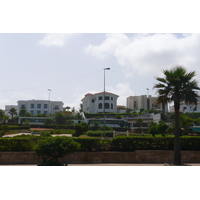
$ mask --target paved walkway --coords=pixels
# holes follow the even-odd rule
[[[12,137],[20,135],[24,135],[22,134],[27,135],[33,135],[30,133],[17,133],[15,134],[9,134],[2,136],[5,137]],[[54,134],[52,135],[53,137],[58,136],[65,136],[72,137],[72,134]],[[39,136],[39,133],[38,135],[34,134],[37,136]]]
[[[97,164],[68,164],[68,166],[171,166],[167,164],[168,163],[160,164],[144,164],[136,163],[138,164],[132,163],[101,163]],[[37,166],[37,164],[19,164],[13,165],[14,164],[10,165],[0,165],[0,167],[3,166]],[[189,166],[200,166],[200,163],[185,163],[186,167]]]

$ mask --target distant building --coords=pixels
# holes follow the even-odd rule
[[[105,112],[106,113],[116,113],[117,111],[117,99],[119,96],[115,94],[107,92],[105,92],[105,105],[102,105],[104,104],[104,92],[99,92],[101,93],[91,94],[89,93],[85,95],[85,97],[81,100],[83,103],[83,111],[87,113],[103,113],[104,111],[104,106],[105,106]]]
[[[150,95],[142,95],[140,96],[129,96],[127,99],[126,103],[126,107],[133,110],[138,110],[142,109],[147,110],[155,110],[160,111],[164,110],[164,112],[168,112],[168,104],[166,104],[165,103],[164,108],[162,104],[157,102],[157,97],[153,97]]]
[[[34,115],[41,114],[49,115],[50,114],[54,114],[58,112],[62,112],[63,110],[63,105],[64,105],[62,101],[58,101],[40,100],[20,100],[16,103],[18,103],[18,112],[22,109],[26,109],[30,114],[34,116]]]
[[[17,111],[17,115],[18,113],[18,106],[16,105],[6,105],[5,108],[5,115],[8,115],[10,117],[12,116],[9,114],[9,110],[12,108],[15,108]]]
[[[197,105],[193,104],[191,104],[181,103],[180,108],[180,112],[186,113],[189,112],[187,113],[194,112],[200,112],[200,97],[198,97],[197,100]],[[172,106],[170,106],[170,112],[174,112],[174,105]]]

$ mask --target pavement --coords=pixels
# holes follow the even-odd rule
[[[18,133],[14,134],[9,134],[2,136],[5,137],[12,137],[20,135],[33,135],[30,133]],[[63,136],[72,137],[72,134],[52,134],[53,137],[58,136]],[[35,136],[39,136],[39,134],[36,135],[35,133]]]
[[[151,164],[147,163],[149,164],[133,163],[101,163],[97,164],[68,164],[68,166],[173,166],[169,164],[167,163],[155,164]],[[37,166],[37,164],[18,164],[14,165],[12,164],[10,165],[6,164],[4,165],[0,164],[0,168],[2,166]],[[200,166],[200,163],[184,163],[184,166]]]

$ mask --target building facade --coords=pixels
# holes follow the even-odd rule
[[[133,110],[138,110],[142,109],[147,110],[152,110],[163,111],[167,113],[168,111],[168,104],[165,104],[164,106],[160,103],[157,102],[158,97],[153,97],[150,95],[143,95],[139,96],[129,96],[126,100],[126,107]]]
[[[193,104],[191,104],[181,103],[180,108],[180,112],[186,113],[195,112],[200,112],[200,97],[198,97],[197,100],[197,105]],[[170,112],[174,112],[174,105],[172,106],[170,106]]]
[[[117,99],[119,96],[115,94],[107,92],[105,92],[105,106],[104,103],[104,92],[100,92],[100,93],[93,94],[89,93],[85,95],[85,97],[81,100],[83,103],[83,111],[87,113],[103,113],[104,111],[104,105],[105,107],[105,113],[116,113],[117,111]]]
[[[18,114],[21,109],[25,109],[32,115],[45,114],[46,116],[50,114],[54,114],[58,112],[62,112],[63,110],[63,105],[64,105],[62,101],[58,101],[40,100],[20,100],[16,103],[18,103]]]

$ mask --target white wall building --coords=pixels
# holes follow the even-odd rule
[[[43,114],[47,115],[52,114],[54,114],[58,112],[62,112],[63,110],[63,105],[64,105],[62,101],[58,101],[40,100],[20,100],[16,103],[18,103],[18,114],[21,109],[25,109],[32,115]]]
[[[8,115],[10,117],[12,116],[9,114],[9,110],[12,108],[15,108],[17,111],[17,115],[18,113],[18,106],[16,105],[6,105],[5,108],[5,115]]]
[[[193,104],[189,104],[183,103],[180,105],[180,112],[186,113],[189,112],[200,112],[200,97],[198,97],[197,100],[197,105]],[[174,112],[174,105],[172,106],[170,106],[170,112]]]
[[[138,110],[142,109],[147,110],[156,110],[161,111],[163,110],[162,105],[162,104],[157,102],[157,97],[153,97],[150,95],[146,96],[148,95],[143,95],[139,96],[129,96],[126,100],[126,107],[131,109],[134,110]],[[167,103],[164,107],[165,112],[168,112],[168,106]]]
[[[103,113],[104,111],[104,92],[99,92],[101,93],[91,94],[89,93],[85,95],[85,97],[81,100],[83,103],[83,111],[87,113]],[[119,96],[115,94],[107,92],[105,92],[105,113],[117,113],[117,99]]]

